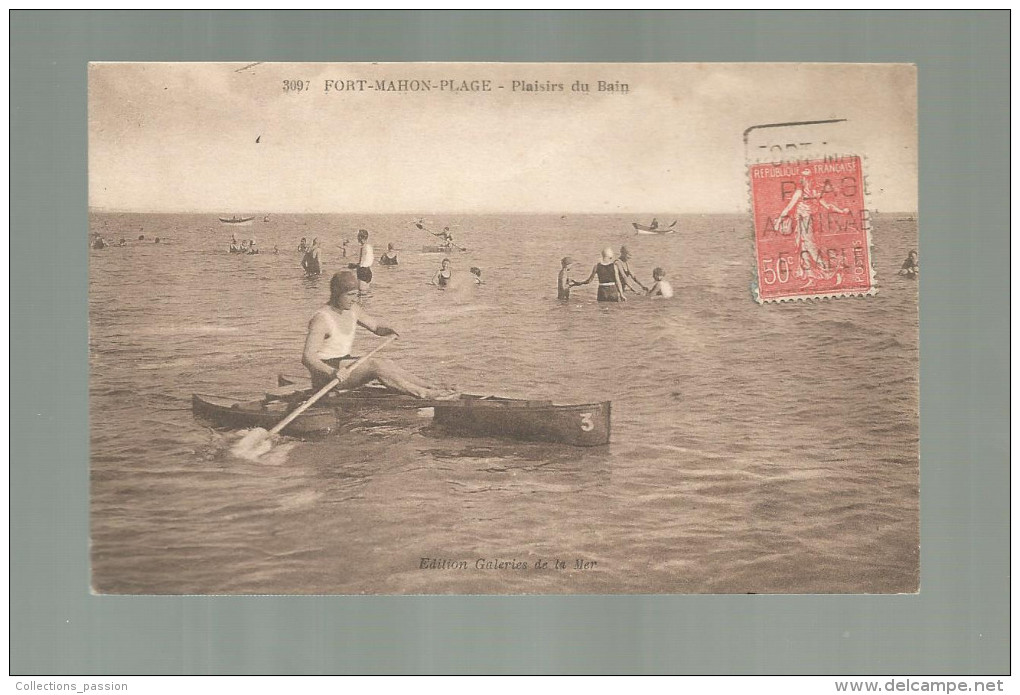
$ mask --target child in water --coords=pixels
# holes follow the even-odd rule
[[[478,285],[483,284],[482,277],[481,279],[482,271],[479,267],[471,267],[470,272],[474,277],[475,284]]]
[[[570,267],[575,264],[575,260],[568,256],[561,259],[561,269],[558,275],[558,299],[563,300],[569,300],[570,296],[570,288],[572,285],[572,281],[570,277]]]
[[[656,267],[653,271],[653,275],[654,285],[647,291],[647,296],[660,296],[664,298],[669,298],[673,297],[673,290],[669,282],[665,281],[665,271],[660,267]]]

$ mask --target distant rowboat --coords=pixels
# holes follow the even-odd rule
[[[242,217],[232,216],[234,217],[226,218],[220,217],[219,221],[225,224],[241,225],[245,225],[249,224],[254,220],[254,216],[241,218]]]
[[[675,232],[674,228],[678,220],[674,220],[668,227],[660,227],[657,225],[644,225],[637,223],[632,223],[632,225],[638,234],[657,234],[662,235],[667,234],[671,234]]]

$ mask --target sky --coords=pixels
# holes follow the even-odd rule
[[[670,214],[740,212],[748,210],[747,157],[742,133],[758,124],[841,118],[843,143],[862,156],[871,194],[868,206],[883,212],[917,210],[917,74],[913,66],[885,64],[738,64],[256,63],[92,63],[89,68],[89,205],[107,211],[252,213],[267,212],[378,213],[649,213]],[[401,87],[399,80],[408,80],[405,91],[382,91],[368,86]],[[490,91],[453,90],[480,85],[486,79]],[[589,85],[587,93],[571,89],[577,82]],[[550,87],[545,91],[525,90],[524,85]],[[599,80],[618,89],[599,91]]]

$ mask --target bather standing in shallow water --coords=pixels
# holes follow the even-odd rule
[[[437,286],[441,289],[444,289],[448,287],[452,279],[452,272],[450,269],[450,261],[448,258],[444,258],[441,264],[441,268],[437,271],[429,283]]]
[[[587,285],[594,279],[598,278],[598,286],[597,301],[602,302],[622,302],[627,300],[623,294],[623,287],[618,267],[614,260],[613,248],[605,247],[602,252],[600,261],[595,264],[588,278],[580,282],[572,282],[571,286]]]
[[[396,253],[396,249],[392,243],[389,243],[386,252],[379,259],[379,265],[398,265],[398,259]]]

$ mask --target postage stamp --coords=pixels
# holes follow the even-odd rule
[[[773,164],[768,163],[752,164],[749,170],[758,280],[755,298],[760,302],[800,298],[814,298],[873,294],[875,289],[870,256],[870,214],[865,206],[861,159],[857,156],[835,156],[819,159]]]

